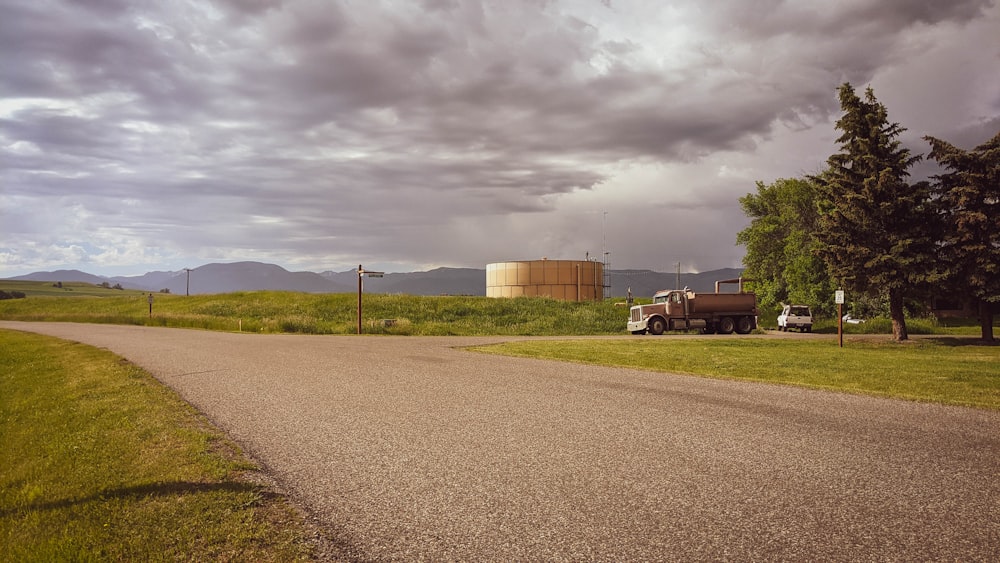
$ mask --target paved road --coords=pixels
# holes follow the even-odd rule
[[[106,348],[144,367],[202,411],[246,449],[328,530],[340,550],[330,556],[374,560],[996,560],[1000,545],[1000,413],[826,393],[783,387],[474,354],[455,346],[501,339],[258,335],[115,326],[0,322],[0,326],[46,333]]]

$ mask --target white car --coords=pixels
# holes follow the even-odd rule
[[[784,305],[781,314],[777,317],[778,331],[787,331],[791,328],[796,328],[803,332],[811,332],[813,320],[809,307],[805,305]]]

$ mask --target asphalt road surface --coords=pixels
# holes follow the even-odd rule
[[[879,560],[997,560],[1000,547],[1000,413],[758,384],[477,354],[457,347],[504,339],[261,335],[118,326],[0,322],[1,327],[39,332],[106,348],[140,365],[175,390],[237,441],[324,530],[330,539],[325,556],[334,559],[391,560]]]

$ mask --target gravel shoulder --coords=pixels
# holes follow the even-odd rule
[[[666,559],[993,560],[1000,549],[1000,413],[768,385],[470,353],[459,347],[511,339],[491,338],[254,335],[143,327],[0,321],[0,327],[48,334],[111,350],[146,369],[201,411],[243,447],[343,549],[336,557],[369,560],[661,560]]]

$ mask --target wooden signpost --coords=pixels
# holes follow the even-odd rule
[[[835,290],[835,302],[838,307],[838,333],[839,347],[843,348],[843,305],[845,301],[845,292],[842,290]]]
[[[366,271],[360,263],[357,270],[358,274],[358,290],[357,313],[357,334],[362,334],[362,302],[363,284],[362,280],[363,276],[375,277],[380,278],[384,276],[384,272],[370,271]]]

